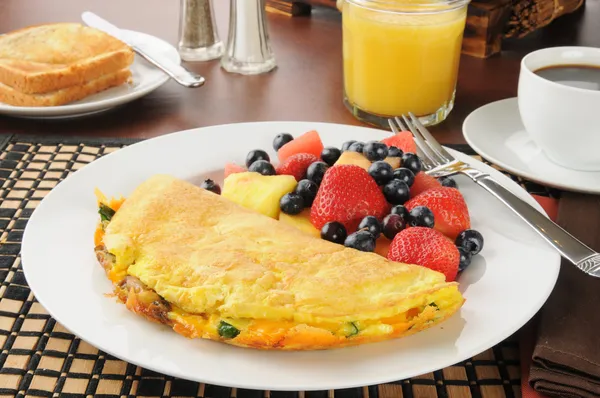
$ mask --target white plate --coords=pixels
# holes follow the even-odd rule
[[[460,278],[461,288],[467,300],[460,312],[439,326],[403,339],[337,350],[304,352],[270,352],[239,348],[211,341],[189,340],[160,325],[151,324],[103,294],[111,292],[111,286],[94,255],[93,235],[98,217],[93,189],[98,186],[107,195],[128,195],[136,186],[155,173],[169,173],[196,183],[209,176],[221,175],[224,163],[230,161],[243,163],[247,151],[258,148],[270,149],[273,137],[280,132],[289,132],[296,136],[311,129],[319,130],[325,144],[339,146],[348,139],[364,140],[385,138],[389,133],[380,130],[323,123],[295,122],[265,122],[216,126],[185,131],[141,142],[101,158],[71,175],[47,195],[31,217],[24,234],[22,256],[25,275],[38,300],[64,326],[89,343],[117,357],[152,370],[191,380],[240,388],[279,390],[320,390],[371,385],[412,377],[451,365],[475,355],[504,340],[528,321],[544,303],[554,286],[559,271],[559,256],[520,220],[487,193],[466,180],[457,179],[469,205],[473,226],[485,236],[485,248]],[[491,174],[511,190],[539,209],[539,205],[519,186],[493,169],[479,162],[473,162],[474,166]],[[458,158],[471,160],[467,155],[452,151]]]
[[[21,107],[0,103],[0,114],[30,118],[61,118],[82,116],[104,111],[132,101],[150,93],[168,81],[169,77],[163,72],[147,62],[136,53],[134,61],[130,67],[132,74],[132,84],[126,84],[108,89],[75,102],[63,105],[50,107]],[[161,39],[144,33],[130,31],[140,35],[158,51],[162,53],[175,63],[180,64],[180,58],[177,51],[173,46]]]
[[[596,194],[600,193],[600,172],[588,172],[569,169],[552,162],[529,136],[524,127],[519,114],[517,98],[510,98],[485,105],[472,112],[465,120],[463,126],[463,133],[466,140],[473,149],[483,157],[510,172],[532,181],[560,189]],[[569,133],[565,131],[565,139],[569,139]]]

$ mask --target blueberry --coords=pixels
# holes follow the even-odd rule
[[[360,142],[357,141],[350,145],[350,146],[347,151],[362,153],[364,148],[364,143]]]
[[[375,161],[384,160],[388,155],[388,147],[384,143],[377,141],[369,141],[364,145],[363,152],[366,158],[373,162]]]
[[[334,243],[343,244],[347,236],[347,231],[343,224],[336,221],[326,223],[321,230],[321,238]]]
[[[302,196],[296,193],[288,193],[283,195],[280,201],[280,208],[284,213],[292,215],[299,214],[304,208],[304,202]]]
[[[247,169],[251,172],[257,172],[263,175],[275,175],[276,173],[274,166],[268,161],[266,160],[258,160],[254,162],[253,162],[249,168]]]
[[[445,187],[458,188],[456,181],[452,178],[450,177],[441,177],[438,179],[441,184]]]
[[[358,226],[358,230],[366,230],[371,233],[376,240],[381,235],[382,229],[381,224],[377,218],[373,216],[365,216],[361,221]]]
[[[368,171],[371,176],[376,182],[379,185],[383,185],[392,180],[393,170],[391,165],[384,161],[377,161],[372,163]]]
[[[330,166],[333,166],[337,160],[338,160],[341,155],[341,151],[337,148],[333,147],[327,147],[322,150],[321,155],[321,159]]]
[[[403,154],[402,159],[402,166],[412,171],[415,175],[422,170],[422,165],[420,160],[416,154],[408,152]]]
[[[394,146],[390,146],[388,149],[388,157],[400,157],[400,159],[403,155],[404,154],[403,151],[398,148]]]
[[[408,210],[405,206],[401,205],[397,205],[391,208],[391,214],[397,214],[401,216],[406,223],[409,219],[409,214],[410,214]]]
[[[271,161],[269,155],[263,150],[257,149],[251,151],[247,154],[246,161],[246,167],[249,168],[255,162],[259,160],[266,160],[267,162]]]
[[[211,179],[207,179],[201,184],[201,188],[205,189],[212,192],[216,194],[221,194],[221,190],[220,186]]]
[[[314,182],[308,179],[304,179],[299,181],[296,187],[295,192],[303,198],[304,206],[309,208],[312,204],[316,196],[318,189],[318,185]]]
[[[277,151],[283,146],[294,139],[294,138],[291,134],[287,133],[281,133],[276,135],[273,141],[273,147],[275,151]]]
[[[401,231],[406,228],[406,222],[401,215],[397,214],[389,214],[384,218],[383,223],[383,235],[387,238],[391,240],[395,237],[395,235]]]
[[[433,228],[434,224],[434,215],[432,211],[428,208],[424,206],[417,206],[412,209],[409,214],[409,225],[415,227],[419,226],[424,227]]]
[[[328,165],[325,162],[319,161],[311,163],[307,169],[307,179],[308,179],[314,182],[318,185],[320,184],[327,169],[328,169]]]
[[[458,247],[458,249],[460,256],[459,267],[459,271],[463,271],[464,269],[470,265],[472,258],[472,254],[466,249],[462,247]]]
[[[341,148],[341,151],[344,152],[349,150],[350,146],[356,142],[355,140],[352,140],[344,142]]]
[[[396,179],[403,181],[410,187],[414,184],[415,174],[410,170],[406,168],[402,167],[395,170],[394,170],[393,174],[393,178]]]
[[[477,255],[482,249],[484,245],[484,239],[481,233],[472,229],[468,229],[461,232],[457,237],[455,241],[456,246],[460,248],[464,248],[473,255]]]
[[[391,180],[391,181],[384,185],[383,189],[383,193],[387,201],[392,204],[397,205],[405,204],[404,203],[409,200],[410,196],[410,189],[408,185],[403,181],[396,179]]]
[[[365,230],[361,230],[363,231],[358,231],[351,234],[345,239],[344,244],[347,247],[366,252],[373,252],[375,248],[376,241],[373,235],[369,232]]]

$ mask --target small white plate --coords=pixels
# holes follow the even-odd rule
[[[114,87],[69,104],[49,107],[21,107],[0,103],[0,114],[26,118],[67,118],[87,115],[104,111],[137,99],[153,91],[168,81],[169,77],[163,72],[150,64],[136,53],[135,58],[130,68],[132,73],[132,83]],[[180,58],[176,49],[170,44],[159,38],[143,33],[130,31],[141,36],[157,50],[178,64],[180,63]]]
[[[510,98],[485,105],[472,112],[465,120],[463,126],[463,134],[469,145],[480,155],[489,161],[516,175],[544,185],[565,190],[596,194],[600,193],[600,172],[588,172],[569,169],[552,162],[529,136],[524,127],[519,114],[517,98]],[[565,131],[565,140],[569,140],[569,132]]]
[[[242,164],[248,151],[261,147],[275,157],[271,148],[273,137],[280,132],[288,132],[296,136],[313,129],[319,132],[325,144],[339,146],[348,139],[364,141],[388,137],[388,132],[361,127],[309,122],[261,122],[215,126],[185,131],[141,142],[110,154],[77,171],[51,191],[38,206],[27,225],[22,243],[22,259],[25,276],[36,297],[54,318],[75,334],[100,349],[122,359],[155,371],[186,379],[231,387],[272,390],[322,390],[372,385],[408,378],[446,367],[471,357],[501,342],[521,327],[538,311],[553,289],[559,270],[560,256],[522,221],[484,190],[463,177],[456,180],[468,204],[473,227],[485,236],[485,248],[458,280],[467,302],[457,314],[436,327],[402,339],[342,349],[300,352],[278,352],[239,348],[212,341],[186,339],[164,326],[153,324],[127,310],[124,306],[105,296],[112,288],[94,254],[93,236],[98,218],[94,188],[98,187],[107,195],[129,195],[136,186],[156,173],[168,173],[198,184],[208,176],[215,178],[222,176],[224,163],[232,161]],[[460,152],[449,150],[460,159],[467,160],[475,167],[492,175],[506,187],[541,211],[536,201],[508,177]]]

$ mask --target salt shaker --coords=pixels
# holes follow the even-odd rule
[[[277,65],[270,45],[265,6],[265,0],[230,0],[230,12],[229,33],[225,53],[221,59],[221,64],[225,71],[242,74],[258,74],[268,72]]]
[[[178,50],[182,59],[186,61],[202,61],[214,59],[221,57],[224,51],[224,46],[221,40],[219,39],[211,0],[181,0],[179,41],[178,44]]]

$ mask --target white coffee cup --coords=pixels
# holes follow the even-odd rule
[[[535,51],[522,58],[518,89],[518,106],[525,129],[550,160],[562,166],[576,170],[593,171],[600,171],[600,91],[591,89],[575,87],[551,81],[534,73],[543,68],[552,66],[571,65],[600,66],[600,48],[582,47],[555,47]]]

